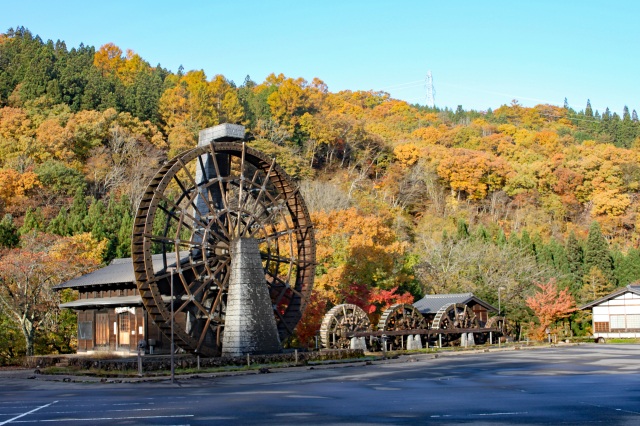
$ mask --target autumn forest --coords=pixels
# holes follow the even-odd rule
[[[591,332],[588,314],[574,309],[640,278],[640,124],[636,111],[624,106],[621,116],[614,112],[593,110],[587,98],[555,105],[521,106],[517,101],[484,111],[426,107],[397,100],[380,91],[331,91],[322,80],[271,74],[261,83],[248,77],[238,84],[221,75],[207,76],[202,70],[169,70],[150,64],[133,51],[113,45],[67,47],[63,41],[44,41],[23,27],[0,35],[0,366],[23,355],[74,352],[76,323],[73,312],[58,310],[59,301],[73,299],[73,293],[54,293],[50,287],[130,254],[132,217],[147,183],[163,161],[197,145],[198,130],[225,122],[243,124],[248,132],[249,145],[272,156],[298,182],[314,222],[317,244],[317,266],[314,291],[292,345],[309,346],[325,312],[337,303],[357,303],[375,319],[387,306],[399,302],[411,303],[426,294],[470,292],[496,306],[501,292],[501,306],[517,337],[539,338],[547,326],[562,336],[585,336]],[[549,305],[561,300],[564,305],[549,313]]]

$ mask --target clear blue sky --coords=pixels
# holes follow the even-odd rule
[[[640,43],[640,2],[627,0],[612,2],[586,0],[474,1],[389,0],[255,1],[244,0],[222,1],[62,1],[3,0],[0,9],[0,31],[23,25],[43,39],[64,40],[69,48],[83,44],[97,47],[112,41],[123,50],[132,49],[153,65],[159,64],[175,72],[181,64],[186,70],[203,69],[209,78],[219,73],[241,85],[247,74],[259,84],[271,72],[311,80],[315,77],[322,79],[333,93],[342,90],[382,90],[411,103],[426,104],[425,76],[430,69],[433,75],[436,106],[483,110],[510,103],[514,98],[527,107],[543,102],[562,106],[565,96],[574,109],[584,109],[587,99],[600,113],[607,107],[619,114],[625,105],[640,112],[640,56],[638,50]]]

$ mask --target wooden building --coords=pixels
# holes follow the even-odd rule
[[[478,298],[472,293],[461,293],[457,294],[447,294],[427,295],[413,304],[416,309],[424,316],[427,321],[429,328],[433,320],[439,310],[451,304],[466,305],[473,311],[480,327],[484,327],[489,318],[489,312],[497,313],[498,309],[486,302]]]
[[[73,309],[77,312],[78,324],[78,352],[106,351],[124,353],[136,353],[139,341],[144,340],[147,346],[147,352],[156,353],[169,352],[170,342],[153,322],[150,322],[134,280],[132,258],[114,259],[108,266],[56,286],[55,290],[70,288],[78,291],[78,299],[73,301],[61,304],[61,308]],[[156,273],[163,269],[162,255],[153,256],[154,269]]]
[[[603,341],[608,338],[640,338],[640,283],[636,283],[619,289],[599,299],[580,307],[581,310],[592,310],[593,334],[597,341]]]

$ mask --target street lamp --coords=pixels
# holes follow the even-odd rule
[[[173,386],[174,382],[175,371],[174,362],[174,355],[175,351],[174,342],[174,292],[173,288],[175,267],[170,268],[171,275],[170,278],[170,303],[171,321],[170,319],[171,327],[171,350],[170,358],[171,368],[171,383]]]
[[[498,303],[499,307],[498,312],[499,310],[498,314],[500,317],[501,313],[501,291],[506,289],[504,288],[506,287],[500,286],[498,288]]]

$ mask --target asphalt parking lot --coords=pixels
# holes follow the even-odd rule
[[[324,366],[272,369],[270,373],[231,375],[215,374],[181,377],[172,385],[168,379],[101,383],[80,378],[70,378],[34,376],[32,371],[0,372],[0,424],[60,423],[65,424],[164,424],[169,425],[240,424],[539,424],[577,424],[640,425],[640,345],[587,345],[465,353],[447,355],[419,354],[368,364],[361,362]]]

